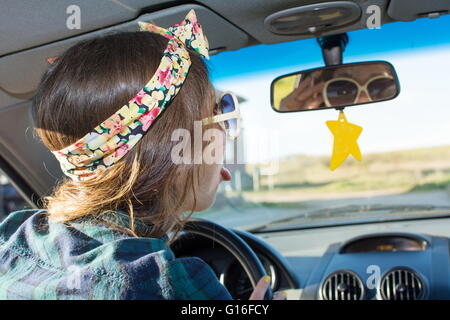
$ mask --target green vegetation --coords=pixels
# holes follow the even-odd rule
[[[298,200],[297,196],[301,194],[307,196],[313,194],[347,193],[362,192],[386,191],[407,192],[441,190],[450,189],[450,146],[445,146],[383,153],[376,153],[363,155],[363,159],[360,163],[352,158],[347,159],[345,163],[333,172],[329,170],[329,157],[322,156],[318,157],[299,155],[280,160],[279,173],[273,178],[273,186],[271,190],[268,177],[261,177],[261,187],[259,191],[244,191],[244,199],[259,202],[288,202],[290,194],[293,201]],[[251,173],[255,166],[248,166],[247,171]]]

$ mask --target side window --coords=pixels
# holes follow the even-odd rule
[[[10,182],[4,173],[0,169],[0,220],[2,220],[8,215],[12,212],[23,209],[30,208],[29,204],[25,201]]]

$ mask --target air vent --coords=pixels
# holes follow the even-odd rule
[[[422,280],[417,273],[410,269],[405,267],[401,267],[390,270],[386,273],[381,280],[380,289],[381,296],[383,300],[418,300],[423,299],[425,292],[424,284]]]
[[[332,273],[326,278],[322,285],[321,290],[321,298],[324,300],[359,300],[363,299],[364,295],[364,287],[362,282],[358,276],[354,273],[350,271],[346,270],[341,270]]]

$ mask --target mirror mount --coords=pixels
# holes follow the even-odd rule
[[[322,50],[322,54],[326,66],[340,65],[343,64],[343,53],[345,50],[349,40],[348,34],[345,33],[341,34],[333,35],[322,37],[316,38]],[[345,107],[337,107],[336,110],[339,111],[343,111]]]
[[[349,40],[348,34],[344,33],[340,34],[322,37],[316,38],[322,50],[322,53],[325,64],[327,66],[339,65],[343,63],[343,53],[345,50]]]

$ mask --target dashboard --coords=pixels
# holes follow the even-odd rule
[[[356,226],[331,227],[260,234],[257,235],[238,230],[234,230],[254,250],[272,279],[272,290],[289,290],[291,299],[320,300],[408,300],[431,299],[450,299],[450,219],[433,220],[360,225]],[[188,234],[185,234],[173,247],[176,256],[198,256],[211,266],[234,299],[247,299],[253,290],[249,280],[243,269],[237,261],[227,250],[211,240]],[[430,228],[435,231],[437,235],[429,235]]]
[[[449,242],[448,238],[418,234],[400,233],[382,233],[378,234],[370,234],[357,237],[343,243],[337,243],[330,245],[311,274],[303,290],[302,299],[341,300],[409,300],[450,298],[448,294],[448,281],[445,283],[449,273]],[[446,288],[441,287],[444,282]]]

